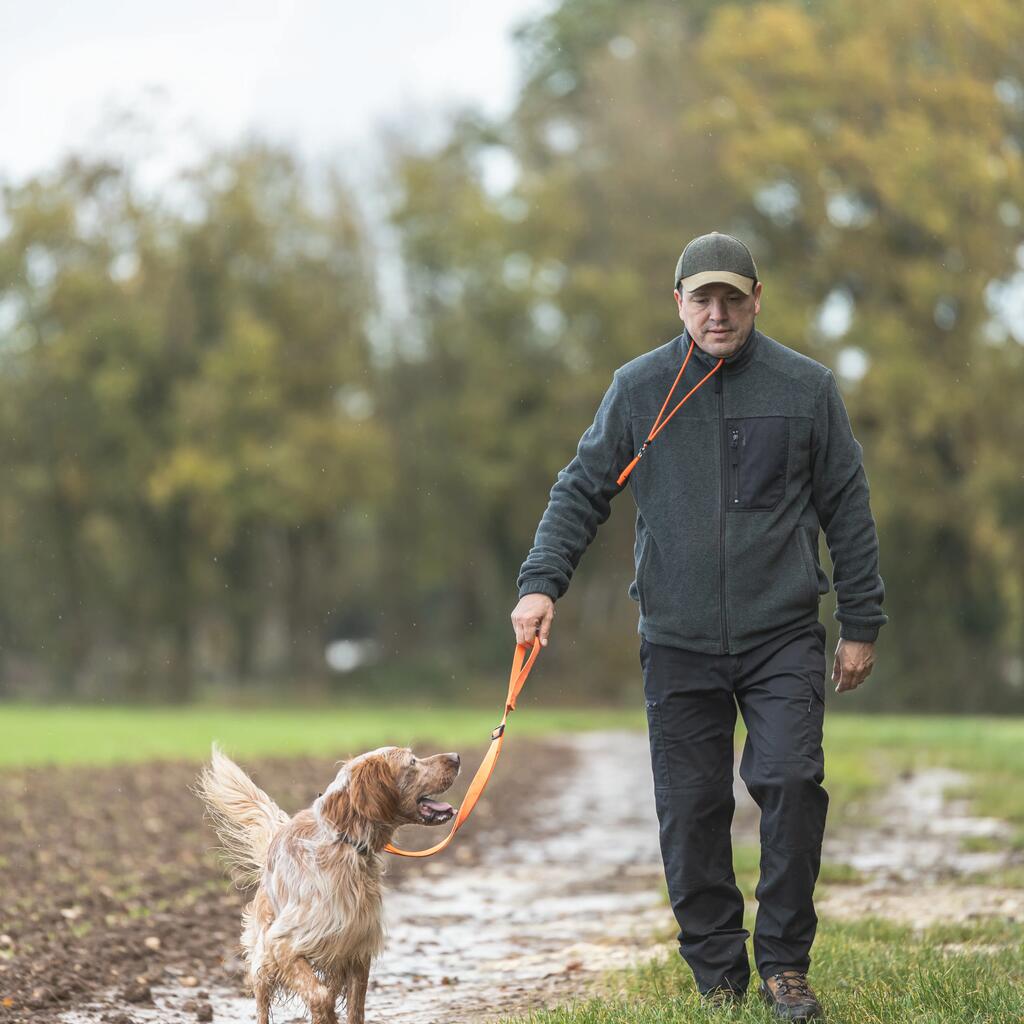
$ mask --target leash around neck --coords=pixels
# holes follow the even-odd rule
[[[620,474],[616,481],[619,487],[623,487],[633,470],[657,436],[688,399],[716,372],[720,369],[724,362],[721,358],[712,370],[707,374],[684,396],[664,419],[661,419],[685,370],[695,347],[695,341],[691,340],[690,345],[681,367],[668,393],[651,430],[636,455]]]
[[[516,699],[521,691],[541,649],[540,639],[535,636],[531,647],[527,644],[517,644],[513,658],[504,713],[500,723],[491,733],[491,743],[471,782],[448,835],[441,842],[423,851],[409,851],[398,848],[390,843],[385,845],[384,850],[395,855],[418,858],[431,856],[446,848],[468,818],[486,787],[498,759],[503,741],[506,724],[509,714],[515,710]]]

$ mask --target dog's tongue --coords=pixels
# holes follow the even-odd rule
[[[425,799],[419,800],[419,806],[427,809],[435,813],[442,814],[454,814],[454,808],[450,804],[433,800]]]

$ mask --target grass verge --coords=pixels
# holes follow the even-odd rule
[[[928,765],[943,765],[969,774],[971,778],[964,791],[974,802],[974,812],[1024,825],[1024,717],[943,716],[865,716],[830,714],[826,724],[826,755],[831,775],[838,775],[845,787],[849,780],[872,782],[881,773],[891,778],[894,774]]]
[[[1024,1019],[1024,927],[994,921],[983,925],[936,927],[920,933],[873,919],[850,923],[822,922],[815,947],[811,978],[831,1024],[1010,1024]],[[669,957],[618,976],[610,986],[610,995],[558,1009],[507,1019],[507,1024],[680,1024],[699,1021],[728,1021],[761,1024],[777,1020],[751,989],[745,1002],[735,1009],[708,1010],[701,1006],[688,970],[677,957]]]
[[[151,709],[115,707],[45,707],[0,704],[0,767],[54,764],[101,764],[179,759],[200,759],[206,756],[214,739],[236,756],[336,755],[341,757],[386,744],[440,745],[445,750],[484,744],[500,718],[500,708],[490,710],[425,707],[334,707],[319,709],[264,709],[248,711],[197,707]],[[615,728],[642,728],[644,712],[615,710],[539,710],[521,705],[508,724],[509,737]]]

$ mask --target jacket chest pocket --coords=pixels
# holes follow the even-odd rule
[[[731,510],[770,510],[777,505],[784,495],[788,465],[789,435],[789,420],[785,417],[749,417],[726,419],[726,451],[729,471],[727,498],[727,507]]]

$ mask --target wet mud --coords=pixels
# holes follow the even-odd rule
[[[872,822],[858,827],[842,827],[827,834],[823,854],[825,859],[853,867],[863,881],[853,884],[828,886],[816,904],[820,914],[845,919],[880,917],[921,929],[940,923],[963,923],[992,918],[1024,923],[1024,889],[974,884],[973,878],[1024,862],[1024,851],[1014,848],[1012,827],[1002,820],[974,815],[968,800],[951,795],[963,789],[969,778],[963,773],[939,766],[906,773],[895,780],[882,795],[872,801]],[[972,849],[964,840],[987,839],[991,849]]]

